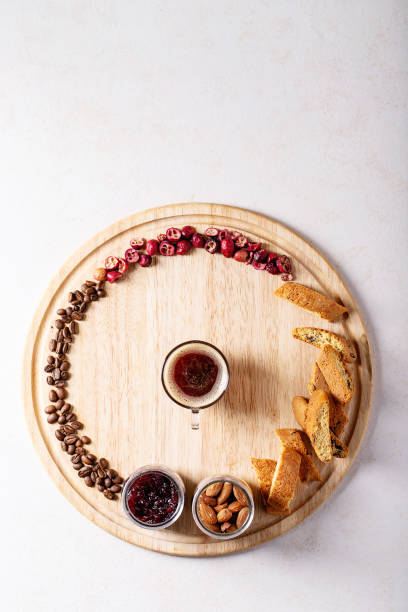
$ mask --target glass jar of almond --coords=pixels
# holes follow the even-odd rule
[[[210,537],[218,539],[231,539],[239,536],[247,530],[253,520],[255,511],[254,500],[251,488],[245,481],[230,475],[214,475],[204,479],[197,485],[192,502],[192,511],[194,520],[200,530]]]

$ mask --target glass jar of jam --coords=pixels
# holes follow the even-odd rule
[[[235,538],[243,534],[249,527],[253,520],[255,512],[255,505],[252,490],[246,482],[236,477],[224,474],[211,476],[203,479],[197,486],[192,500],[192,512],[195,523],[202,532],[211,537],[222,540]],[[226,490],[229,496],[222,500],[224,484],[233,485]]]
[[[140,527],[147,529],[163,529],[174,523],[182,513],[185,499],[185,486],[180,476],[176,473],[161,465],[146,465],[134,472],[126,481],[122,493],[122,506],[129,519]]]

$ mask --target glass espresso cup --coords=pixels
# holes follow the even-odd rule
[[[228,363],[225,357],[219,349],[213,345],[204,341],[194,340],[185,342],[173,348],[166,357],[162,369],[162,384],[166,393],[174,402],[183,407],[191,410],[191,427],[195,430],[199,429],[199,414],[201,410],[215,404],[225,393],[229,385],[230,375]]]

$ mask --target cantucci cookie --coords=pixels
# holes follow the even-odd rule
[[[266,506],[269,495],[270,489],[272,482],[273,476],[277,463],[276,461],[270,459],[256,458],[251,458],[251,461],[255,469],[256,475],[258,480],[262,498]]]
[[[321,390],[317,390],[312,393],[309,403],[302,397],[295,397],[292,402],[293,411],[297,421],[307,434],[314,449],[319,459],[324,462],[330,462],[333,456],[331,444],[329,423],[330,413],[330,400],[327,394]]]
[[[271,508],[278,507],[278,513],[280,508],[285,512],[289,511],[289,504],[293,498],[299,473],[301,458],[300,454],[291,448],[284,448],[281,453],[274,473],[268,499],[268,504]]]
[[[335,400],[343,404],[347,403],[352,399],[354,392],[354,384],[350,373],[345,365],[342,361],[339,353],[331,346],[326,345],[321,351],[317,361],[318,365]]]
[[[286,299],[290,302],[302,308],[315,313],[322,318],[330,321],[334,321],[348,311],[344,306],[340,305],[333,300],[313,290],[298,283],[292,282],[286,282],[274,292],[276,296]]]
[[[350,363],[355,361],[357,357],[357,353],[355,348],[351,341],[333,332],[313,327],[300,327],[292,330],[292,334],[294,338],[301,340],[314,346],[321,349],[326,345],[330,345],[340,353],[341,358],[345,361]]]
[[[320,475],[311,457],[312,453],[309,440],[306,433],[298,429],[288,429],[278,429],[274,431],[278,436],[284,448],[291,448],[296,451],[301,455],[301,462],[299,470],[299,478],[301,482],[321,481]]]
[[[333,397],[330,408],[330,418],[329,423],[330,429],[334,432],[336,436],[340,436],[348,422],[348,418],[344,410],[343,405],[337,402]],[[320,389],[326,392],[330,397],[330,390],[324,377],[317,363],[315,363],[313,367],[312,376],[308,386],[309,393],[312,394],[316,389]]]

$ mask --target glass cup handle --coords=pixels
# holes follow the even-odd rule
[[[192,409],[191,412],[191,426],[192,430],[199,430],[200,420],[199,410],[195,409],[197,410]]]

